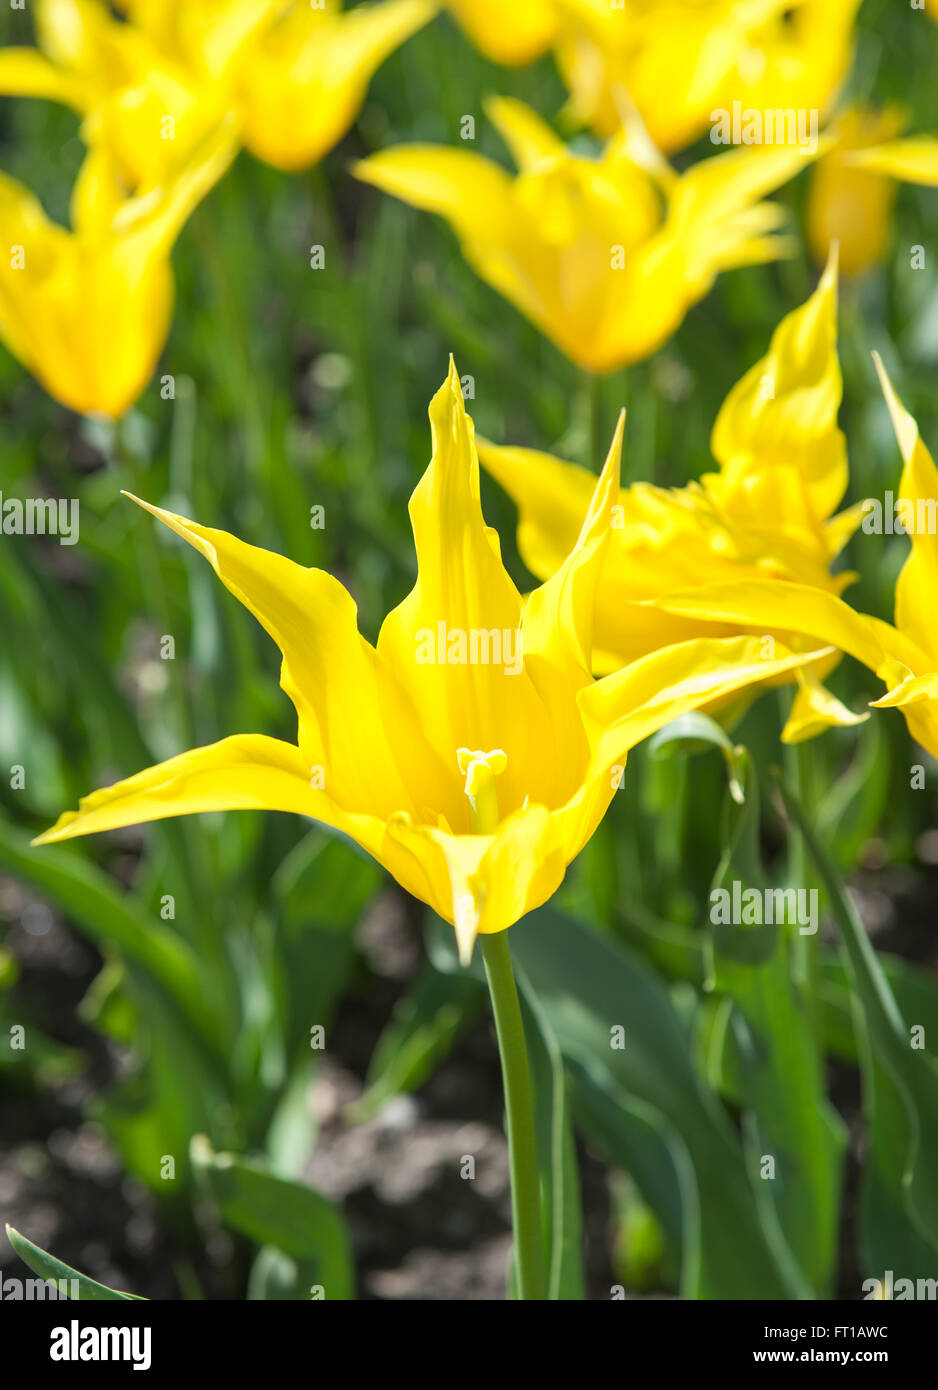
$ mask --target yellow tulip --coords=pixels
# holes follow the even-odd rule
[[[232,122],[230,108],[221,89],[195,81],[192,74],[133,25],[117,21],[100,0],[36,0],[35,9],[38,49],[13,47],[0,51],[0,94],[55,99],[74,108],[83,118],[81,135],[90,148],[105,148],[128,193],[144,194],[174,178],[213,131]]]
[[[236,63],[244,48],[277,19],[278,12],[290,7],[281,0],[183,0],[183,3],[164,0],[115,0],[116,5],[130,20],[134,28],[148,36],[163,54],[170,55],[188,70],[211,82],[222,80]]]
[[[732,586],[716,584],[665,596],[656,601],[669,613],[740,625],[779,625],[836,646],[870,668],[887,687],[887,693],[872,704],[876,707],[900,707],[913,737],[934,756],[938,757],[938,640],[934,624],[935,595],[938,590],[938,471],[913,418],[903,407],[877,357],[877,365],[903,460],[897,515],[910,532],[911,550],[896,584],[895,625],[858,612],[830,592],[797,584],[783,586],[748,580]]]
[[[823,263],[833,242],[839,242],[841,266],[846,275],[858,274],[880,263],[887,250],[895,191],[893,183],[858,162],[856,152],[892,139],[902,128],[905,119],[896,107],[881,112],[852,108],[841,116],[830,131],[837,143],[811,170],[807,208],[807,237],[815,261]]]
[[[744,109],[762,112],[780,110],[824,112],[848,70],[853,48],[853,23],[860,0],[688,0],[628,0],[615,8],[605,0],[561,0],[563,18],[556,46],[558,63],[571,94],[571,115],[606,137],[617,131],[625,108],[634,104],[657,147],[669,152],[682,148],[707,130],[715,110],[731,110],[735,101]]]
[[[132,187],[150,186],[213,125],[230,114],[237,119],[241,142],[258,157],[286,171],[309,167],[344,135],[360,109],[372,74],[385,58],[435,14],[434,0],[392,0],[342,13],[334,0],[315,7],[297,0],[285,5],[269,0],[187,0],[186,5],[147,0],[125,0],[129,23],[117,21],[102,0],[38,0],[37,29],[41,51],[17,48],[0,55],[0,93],[54,97],[78,108],[86,117],[85,135],[89,142],[107,142],[127,169]]]
[[[8,247],[0,261],[0,338],[55,398],[74,410],[118,417],[133,403],[152,373],[168,332],[173,294],[170,252],[184,221],[226,170],[236,150],[230,129],[222,125],[167,185],[127,199],[122,192],[122,180],[106,150],[90,151],[74,187],[71,206],[71,232],[49,220],[33,195],[16,181],[0,173],[0,206]]]
[[[499,933],[552,894],[612,800],[627,750],[686,709],[822,655],[783,653],[764,661],[758,639],[688,642],[650,655],[597,683],[589,673],[593,595],[606,548],[618,482],[621,422],[578,538],[557,573],[524,601],[508,575],[480,510],[478,456],[454,365],[430,407],[433,458],[410,503],[419,573],[413,590],[385,620],[374,648],[358,633],[354,601],[334,578],[142,502],[145,507],[202,554],[279,645],[283,655],[281,682],[299,716],[297,744],[246,734],[180,755],[87,797],[38,840],[42,843],[191,812],[248,808],[288,811],[312,817],[349,834],[406,888],[454,924],[462,958],[468,959],[477,933]]]
[[[836,420],[843,387],[836,349],[837,261],[833,256],[818,286],[806,304],[785,317],[774,334],[768,352],[731,391],[717,417],[711,445],[721,470],[677,490],[637,482],[619,492],[609,549],[597,593],[594,620],[594,669],[608,672],[672,642],[728,633],[726,625],[664,612],[653,601],[683,588],[771,577],[784,595],[790,582],[810,584],[838,594],[852,576],[830,574],[829,567],[860,519],[858,508],[833,516],[846,489],[848,476],[845,442]],[[582,524],[596,479],[588,470],[532,450],[500,447],[480,442],[480,461],[513,497],[519,509],[518,544],[524,562],[537,577],[546,578],[556,570]],[[798,674],[800,689],[785,736],[788,741],[805,737],[832,722],[853,723],[859,720],[819,686],[814,672]],[[752,631],[788,639],[785,623],[768,627],[754,625]]]
[[[186,5],[168,6],[160,0],[131,0],[123,6],[168,54],[209,86],[216,85],[238,113],[242,142],[254,155],[282,170],[298,170],[316,163],[346,132],[360,110],[371,76],[389,54],[434,16],[437,6],[434,0],[391,0],[342,13],[339,0],[326,0],[315,6],[296,0],[284,4],[258,0],[189,0]]]
[[[519,66],[532,62],[548,51],[557,31],[557,0],[513,0],[507,5],[500,0],[446,0],[447,8],[478,50],[492,61],[505,66]]]
[[[916,136],[860,150],[850,156],[850,162],[871,175],[878,174],[901,181],[931,187],[938,187],[938,136]]]
[[[511,99],[488,101],[486,111],[508,145],[520,171],[514,179],[497,164],[467,150],[424,145],[398,146],[376,153],[355,166],[355,175],[415,206],[444,215],[458,235],[464,255],[477,274],[507,297],[575,362],[592,371],[607,372],[653,353],[677,329],[689,307],[706,294],[720,270],[772,260],[788,251],[788,242],[774,235],[784,218],[779,206],[757,200],[798,173],[804,157],[795,150],[758,148],[733,151],[702,161],[678,177],[663,162],[650,173],[634,159],[631,133],[621,133],[596,161],[570,152],[529,108]]]

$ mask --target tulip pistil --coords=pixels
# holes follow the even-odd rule
[[[487,752],[460,747],[457,751],[457,760],[460,772],[466,776],[464,791],[469,801],[471,831],[475,834],[495,834],[500,818],[494,779],[507,765],[507,756],[503,750],[498,749]]]

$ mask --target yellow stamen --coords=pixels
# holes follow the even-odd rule
[[[470,804],[470,825],[473,834],[494,834],[497,830],[500,818],[494,780],[507,766],[507,756],[503,750],[498,749],[486,752],[461,748],[456,751],[459,769],[466,777],[464,790]]]

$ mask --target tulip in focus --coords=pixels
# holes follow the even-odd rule
[[[915,420],[903,407],[877,357],[878,369],[904,464],[900,484],[896,515],[910,533],[910,552],[896,584],[894,625],[858,612],[832,593],[799,585],[781,586],[748,580],[733,586],[714,584],[665,596],[657,601],[668,613],[736,624],[796,627],[811,640],[831,643],[870,668],[887,687],[887,693],[873,703],[874,707],[899,707],[914,738],[931,754],[938,758],[938,640],[935,633],[934,612],[938,578],[938,469],[920,436]]]
[[[524,601],[503,567],[495,535],[485,526],[480,505],[477,451],[454,365],[430,407],[434,456],[410,503],[419,572],[412,592],[386,618],[374,648],[358,632],[355,602],[336,579],[156,507],[141,503],[206,558],[227,587],[252,611],[283,652],[281,683],[297,710],[297,744],[255,734],[240,735],[177,756],[89,796],[38,840],[43,843],[187,813],[248,808],[287,811],[314,818],[351,836],[406,888],[454,925],[462,959],[468,961],[477,933],[499,933],[552,895],[571,861],[593,833],[615,792],[628,749],[684,711],[825,654],[780,651],[766,660],[759,639],[693,640],[652,653],[598,682],[591,675],[591,620],[618,487],[621,423],[579,534],[558,571]]]
[[[412,205],[445,216],[459,238],[464,256],[477,273],[512,302],[577,364],[593,372],[607,372],[645,357],[661,346],[680,324],[688,309],[705,295],[721,270],[773,260],[789,251],[789,242],[775,235],[785,216],[777,205],[759,200],[803,168],[804,154],[784,147],[734,150],[699,163],[680,176],[662,162],[638,163],[631,132],[623,131],[596,160],[572,153],[529,108],[514,100],[495,99],[485,109],[512,152],[520,173],[513,178],[499,165],[470,151],[426,145],[397,146],[374,154],[354,167],[357,176]]]
[[[830,573],[831,564],[861,519],[858,507],[834,515],[847,487],[848,473],[845,441],[836,421],[843,388],[836,346],[837,261],[833,256],[813,296],[779,324],[768,352],[731,391],[717,417],[711,445],[721,469],[681,488],[667,489],[637,482],[619,492],[607,557],[595,595],[594,671],[613,671],[669,643],[725,635],[733,629],[716,622],[664,613],[654,600],[685,587],[771,578],[783,594],[790,583],[809,584],[838,595],[853,576]],[[481,444],[480,462],[507,490],[519,508],[518,545],[526,565],[540,579],[553,573],[583,522],[596,478],[586,469],[533,450]],[[823,688],[814,669],[797,673],[799,689],[783,739],[796,742],[830,725],[856,723],[860,720]],[[790,646],[793,640],[785,625],[752,625],[752,634],[771,633]]]

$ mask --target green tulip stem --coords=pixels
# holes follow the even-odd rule
[[[516,1294],[520,1300],[543,1300],[547,1294],[532,1086],[522,1017],[511,958],[507,930],[481,935],[481,950],[491,999],[502,1071],[510,1170],[512,1222],[515,1245]],[[460,768],[465,773],[471,833],[478,835],[495,835],[500,819],[495,779],[507,762],[502,749],[486,753],[459,750]]]
[[[522,1300],[541,1300],[545,1298],[546,1283],[531,1079],[519,1000],[513,971],[507,931],[480,936],[481,948],[492,1004],[502,1069],[510,1163],[511,1200],[518,1296]]]

